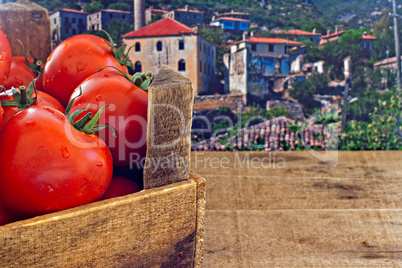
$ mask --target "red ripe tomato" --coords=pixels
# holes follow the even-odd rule
[[[0,204],[0,226],[16,221],[17,219],[8,211]]]
[[[2,29],[0,27],[0,85],[4,85],[7,81],[8,76],[11,63],[12,54],[10,45],[6,36]]]
[[[45,92],[37,91],[37,98],[36,102],[32,104],[29,108],[32,107],[43,106],[41,107],[48,106],[60,111],[60,112],[64,113],[64,107],[54,98]],[[10,106],[3,106],[3,119],[0,125],[0,131],[4,126],[14,115],[20,111],[20,107]],[[11,90],[8,90],[5,92],[0,93],[0,101],[14,100],[15,98]],[[35,94],[33,91],[32,96],[32,98]]]
[[[113,172],[112,157],[109,150],[103,141],[93,134],[88,135],[75,129],[61,112],[49,107],[32,107],[16,114],[4,127],[0,134],[0,199],[5,208],[19,218],[25,218],[65,209],[95,201],[102,197],[110,183]]]
[[[115,70],[104,70],[90,76],[81,83],[74,92],[72,97],[78,96],[80,87],[82,90],[82,95],[76,98],[71,109],[73,111],[86,108],[88,104],[92,104],[88,111],[93,113],[102,106],[109,105],[108,109],[104,113],[99,120],[99,123],[107,125],[113,128],[116,132],[117,138],[113,137],[108,129],[97,132],[97,135],[104,140],[110,149],[113,156],[114,165],[119,166],[128,166],[130,163],[130,158],[138,161],[145,157],[146,149],[147,114],[148,98],[148,94],[144,91],[135,85],[122,74]]]
[[[44,91],[56,98],[65,108],[72,93],[79,84],[86,78],[105,66],[113,66],[118,68],[128,74],[127,66],[120,63],[115,57],[111,48],[111,43],[102,38],[97,36],[85,34],[81,34],[70,37],[61,43],[53,50],[48,59],[43,74],[43,85]]]
[[[102,200],[108,199],[112,198],[126,195],[137,192],[141,190],[139,186],[136,183],[129,179],[121,176],[116,176],[114,177],[113,177],[109,186],[105,193],[101,199]]]
[[[27,88],[33,79],[38,77],[27,64],[24,56],[16,56],[12,57],[12,61],[11,63],[10,70],[7,82],[3,85],[7,89],[11,89],[12,87],[17,88],[21,86],[26,86]],[[39,78],[35,84],[37,90],[43,90],[43,85],[42,78]],[[32,58],[28,58],[28,61],[32,64],[35,60]],[[41,65],[44,67],[44,64]]]
[[[2,127],[3,116],[4,112],[4,108],[3,110],[2,106],[0,101],[0,131]]]

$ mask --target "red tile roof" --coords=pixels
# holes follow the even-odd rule
[[[336,33],[333,33],[328,35],[322,36],[322,39],[326,39],[336,37],[341,35],[347,31],[343,30]]]
[[[374,67],[385,66],[395,64],[396,62],[397,57],[389,57],[388,59],[384,59],[374,64]],[[401,58],[402,60],[402,55]]]
[[[245,22],[249,22],[249,20],[242,19],[229,17],[221,17],[214,20],[215,21],[224,20],[228,21],[232,21]]]
[[[199,13],[205,13],[203,11],[193,10],[179,9],[175,9],[175,11],[184,12]]]
[[[305,148],[317,147],[322,150],[326,148],[326,137],[328,133],[327,127],[322,125],[309,125],[300,132],[291,131],[290,126],[296,124],[295,121],[285,117],[278,117],[247,128],[240,129],[234,136],[230,137],[228,132],[201,142],[192,144],[190,149],[193,151],[227,151],[248,150],[254,148],[259,144],[263,143],[260,148],[265,151],[280,151],[284,149],[281,143],[285,143],[289,145],[291,150],[295,150],[298,145]],[[301,126],[300,121],[297,126]]]
[[[364,40],[374,40],[378,39],[374,36],[367,34],[365,35],[363,35],[362,38]]]
[[[138,30],[130,32],[122,36],[124,38],[138,37],[161,36],[168,36],[186,34],[193,34],[197,33],[190,28],[183,24],[171,18],[164,18],[146,26]]]
[[[152,11],[150,12],[161,13],[167,13],[170,11],[159,9],[155,9],[151,8],[153,9],[148,9]]]
[[[59,10],[60,11],[69,12],[76,13],[85,14],[89,14],[86,12],[81,11],[77,10],[64,8]]]
[[[274,34],[281,34],[298,35],[303,35],[318,36],[322,34],[318,33],[314,33],[300,30],[289,30],[285,31],[279,30],[277,31],[273,31]]]

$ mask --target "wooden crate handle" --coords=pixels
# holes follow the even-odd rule
[[[148,89],[148,100],[147,141],[147,153],[144,168],[144,189],[148,189],[165,185],[189,179],[189,174],[191,143],[191,128],[194,93],[192,82],[176,71],[167,66],[162,66]]]

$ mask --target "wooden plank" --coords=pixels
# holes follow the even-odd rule
[[[159,72],[150,86],[148,90],[149,94],[147,138],[147,156],[145,161],[144,178],[144,188],[148,189],[161,186],[180,181],[189,179],[189,167],[191,144],[190,134],[194,93],[193,87],[191,81],[176,71],[167,66],[162,66]]]
[[[192,266],[195,254],[195,243],[197,227],[197,184],[193,179],[167,186],[139,192],[131,195],[103,201],[6,225],[0,227],[0,267],[124,267],[159,267]]]
[[[196,230],[195,246],[194,267],[201,267],[203,259],[204,241],[205,221],[206,199],[206,180],[190,170],[190,178],[194,180],[197,184],[197,204],[196,225],[197,223]]]
[[[224,175],[215,176],[209,175],[205,177],[208,180],[207,189],[208,194],[207,199],[207,210],[273,210],[296,209],[356,209],[360,208],[381,209],[402,209],[402,177],[397,178],[393,177],[365,178],[360,179],[356,178],[304,178],[272,176],[242,176]]]
[[[50,54],[52,49],[51,46],[50,22],[47,10],[39,5],[26,0],[18,0],[14,3],[0,4],[0,26],[3,26],[3,30],[6,34],[10,43],[13,56],[24,56],[22,47],[17,40],[19,40],[24,44],[28,57],[30,51],[37,58],[45,62]]]
[[[336,166],[329,165],[321,161],[305,151],[293,152],[192,152],[191,157],[191,168],[203,176],[214,175],[263,175],[301,178],[302,177],[312,178],[316,177],[325,178],[369,178],[392,177],[402,177],[401,161],[402,155],[402,151],[339,151],[339,155],[336,160],[338,162]]]
[[[402,210],[358,210],[293,210],[261,211],[252,210],[246,211],[207,211],[206,216],[205,246],[203,267],[262,267],[387,267],[401,267],[402,261]]]

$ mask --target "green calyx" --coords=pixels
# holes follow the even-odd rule
[[[33,58],[34,59],[32,65],[28,60],[26,54],[25,48],[23,44],[20,40],[17,40],[21,45],[22,46],[25,59],[25,61],[27,65],[31,70],[33,73],[39,76],[43,74],[44,67],[43,69],[42,64],[43,62],[37,59],[36,57],[31,54],[31,55]]]
[[[65,110],[67,119],[73,127],[79,131],[83,132],[87,134],[92,134],[103,129],[108,128],[112,131],[112,135],[116,138],[116,134],[115,130],[111,127],[107,125],[101,124],[97,124],[98,121],[103,111],[108,105],[103,106],[102,108],[98,110],[93,118],[91,112],[86,113],[83,117],[75,122],[74,121],[77,117],[83,113],[88,111],[90,107],[89,103],[85,109],[80,109],[70,114],[73,103],[75,99],[82,95],[82,90],[83,89],[79,88],[80,92],[78,96],[75,97],[70,101]]]
[[[115,47],[115,44],[112,38],[106,31],[102,30],[100,31],[104,32],[107,36],[111,45],[110,48],[117,61],[121,64],[124,65],[131,67],[132,66],[131,62],[128,57],[128,54],[131,48],[130,46],[129,50],[126,52],[128,53],[124,53],[127,46],[127,45],[123,43],[119,48],[115,50],[114,45]]]
[[[37,98],[37,93],[35,85],[36,79],[33,79],[31,83],[29,84],[28,89],[24,86],[22,86],[18,89],[14,88],[11,89],[12,95],[13,93],[14,100],[7,100],[1,101],[1,105],[4,107],[5,106],[9,106],[18,107],[20,111],[21,111],[31,106],[36,102]],[[34,97],[32,97],[32,92],[35,92]]]
[[[113,66],[107,66],[98,70],[97,72],[101,71],[106,68],[113,68],[120,72],[120,73],[124,75],[124,77],[132,83],[146,92],[148,92],[147,88],[151,82],[152,77],[151,73],[140,73],[138,72],[134,74],[131,78],[125,73],[119,69]]]

